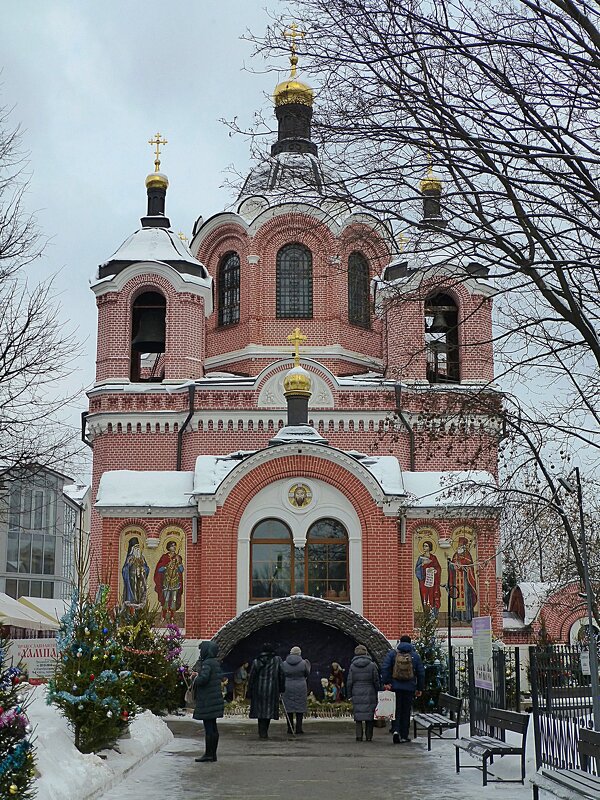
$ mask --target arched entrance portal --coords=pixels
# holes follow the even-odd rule
[[[213,639],[218,644],[224,670],[231,681],[232,672],[246,661],[250,663],[259,652],[263,642],[272,641],[279,656],[285,657],[292,646],[299,645],[312,665],[310,688],[319,697],[320,678],[329,676],[332,662],[337,661],[347,670],[357,644],[364,644],[379,665],[390,647],[388,640],[379,630],[364,618],[346,606],[305,595],[295,595],[262,603],[247,609],[220,629]]]

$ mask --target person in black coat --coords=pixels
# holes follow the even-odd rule
[[[192,675],[194,676],[193,691],[195,706],[192,718],[203,721],[205,732],[205,755],[194,760],[198,762],[216,762],[219,737],[217,726],[217,719],[224,716],[224,701],[221,689],[222,672],[220,663],[217,657],[218,647],[214,641],[205,641],[200,644],[200,653],[199,658],[193,668]]]
[[[247,696],[251,697],[249,717],[258,720],[258,730],[260,739],[267,739],[271,719],[279,719],[279,708],[280,696],[285,690],[285,675],[281,658],[275,654],[273,645],[269,643],[264,643],[260,655],[253,662],[249,673]]]

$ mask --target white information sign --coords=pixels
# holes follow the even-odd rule
[[[492,625],[491,616],[485,616],[483,617],[474,617],[472,622],[473,655],[475,679],[475,686],[492,692],[494,688],[493,669],[492,646]]]
[[[37,638],[35,639],[18,639],[12,641],[9,651],[9,658],[12,658],[15,667],[21,663],[25,665],[30,679],[45,680],[50,679],[54,675],[57,653],[56,638]]]

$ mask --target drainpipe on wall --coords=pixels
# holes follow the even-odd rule
[[[177,436],[177,456],[176,471],[181,471],[182,463],[182,453],[183,435],[195,411],[194,402],[196,385],[193,383],[188,386],[189,404],[189,409],[188,414],[182,426],[179,428]]]
[[[407,431],[409,436],[409,463],[410,471],[415,472],[415,438],[413,429],[404,415],[401,406],[401,384],[396,382],[395,388],[396,412],[400,420]]]

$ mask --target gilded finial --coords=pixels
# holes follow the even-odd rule
[[[300,344],[307,340],[307,336],[303,335],[297,326],[292,333],[292,334],[287,337],[287,340],[291,342],[294,347],[294,366],[297,367],[300,365],[300,357],[299,350]]]
[[[188,241],[188,237],[185,235],[183,231],[179,231],[178,234],[177,234],[181,241],[185,243]]]
[[[432,142],[431,137],[428,137],[427,159],[428,163],[426,177],[420,181],[421,192],[429,191],[442,192],[442,181],[434,174],[433,167]]]
[[[147,142],[152,146],[155,147],[155,159],[154,163],[155,167],[155,172],[160,172],[160,146],[168,143],[167,139],[161,139],[161,135],[158,131],[153,138]]]
[[[296,48],[296,39],[299,37],[304,39],[305,32],[300,30],[295,22],[289,26],[289,29],[285,29],[282,34],[284,38],[290,38],[290,63],[291,65],[290,78],[295,78],[298,60]]]
[[[397,237],[397,242],[400,254],[404,251],[408,243],[408,237],[402,232],[400,232]]]

